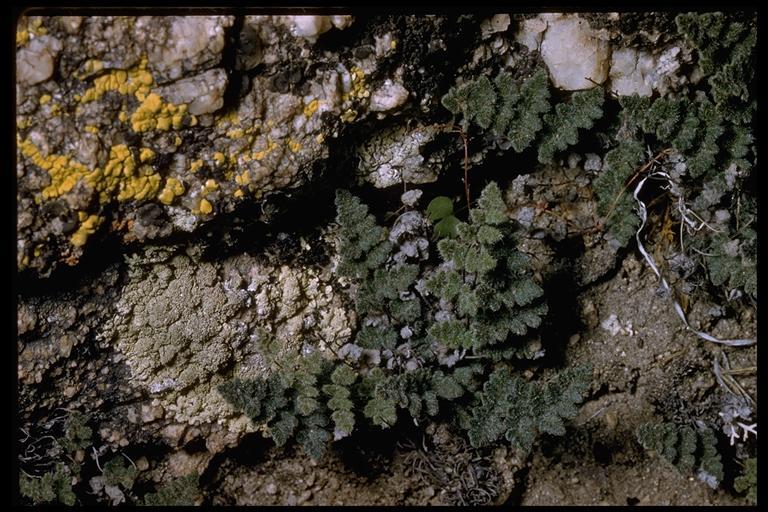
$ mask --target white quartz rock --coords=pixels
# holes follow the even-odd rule
[[[54,37],[46,35],[31,40],[27,46],[18,50],[16,56],[16,77],[18,82],[30,85],[36,84],[44,81],[52,76],[54,69],[54,61],[59,52],[62,48],[61,42]]]
[[[532,51],[538,51],[542,41],[544,32],[547,28],[547,21],[538,17],[524,20],[520,24],[515,38],[516,42],[525,46]]]
[[[171,25],[165,43],[151,48],[148,54],[150,65],[156,69],[166,78],[172,80],[180,78],[186,71],[212,63],[216,62],[225,45],[225,28],[232,25],[234,17],[230,16],[177,16],[170,18]],[[145,23],[139,18],[135,30],[140,30]]]
[[[613,51],[610,70],[611,90],[616,94],[622,96],[637,94],[641,96],[651,96],[653,91],[652,82],[652,74],[655,64],[655,59],[647,53],[630,48],[624,48]]]
[[[332,28],[330,17],[326,16],[299,15],[297,16],[290,16],[292,24],[292,34],[297,37],[303,37],[313,41],[320,35],[326,32]]]
[[[294,16],[285,16],[283,19],[293,35],[296,37],[302,37],[313,43],[316,41],[319,36],[335,27],[340,30],[347,28],[353,23],[354,17],[346,15],[340,16],[325,16],[303,15],[298,15]]]
[[[335,16],[330,16],[330,20],[334,27],[340,30],[342,30],[350,26],[354,22],[354,17],[349,15],[339,15]]]
[[[186,79],[179,80],[159,90],[159,94],[164,98],[174,104],[188,104],[190,114],[199,115],[214,112],[223,106],[223,96],[228,82],[226,72],[222,69],[216,68]]]
[[[539,49],[555,86],[564,90],[580,90],[592,88],[597,84],[602,84],[607,78],[610,61],[611,49],[608,41],[599,38],[597,33],[590,27],[587,21],[571,15],[563,16],[543,15],[548,23]]]
[[[377,89],[371,94],[370,105],[370,110],[381,112],[393,109],[403,104],[407,100],[409,93],[400,83],[387,79],[382,86]]]
[[[492,35],[492,34],[505,31],[510,26],[510,18],[509,14],[497,14],[485,20],[481,23],[481,28],[482,38],[486,39]]]

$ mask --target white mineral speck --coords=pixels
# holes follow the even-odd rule
[[[622,331],[622,327],[618,319],[616,314],[611,314],[609,317],[601,322],[601,327],[605,330],[611,334],[611,336],[615,336]]]

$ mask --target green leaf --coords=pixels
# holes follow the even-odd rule
[[[429,204],[426,211],[428,219],[433,222],[442,219],[453,214],[453,202],[449,197],[443,196],[436,196]]]
[[[542,115],[549,111],[551,107],[549,101],[550,95],[548,86],[549,80],[546,70],[539,69],[528,80],[524,81],[520,89],[520,100],[516,107],[516,116],[509,124],[507,135],[515,152],[521,152],[533,142],[538,132],[543,128]]]
[[[313,413],[317,408],[319,404],[315,398],[306,396],[299,395],[296,400],[296,408],[297,412],[303,416],[307,416]]]
[[[464,266],[465,259],[464,255],[466,251],[464,246],[456,240],[452,239],[443,239],[438,242],[438,250],[444,262],[453,261],[458,269],[460,269]]]
[[[453,300],[458,294],[462,285],[460,276],[457,272],[453,271],[440,270],[433,275],[427,282],[427,289],[431,292],[447,301]]]
[[[107,485],[119,485],[125,490],[130,490],[133,486],[135,480],[138,475],[138,471],[134,466],[127,463],[123,456],[119,456],[111,459],[104,464],[103,472]]]
[[[498,225],[510,221],[506,214],[506,207],[499,188],[495,182],[490,182],[483,190],[477,202],[477,206],[470,211],[470,217],[473,223],[478,224]]]
[[[457,228],[461,221],[453,215],[448,215],[434,225],[434,236],[437,238],[453,238],[457,236],[458,232]]]
[[[278,447],[282,446],[292,437],[295,430],[298,426],[298,420],[295,416],[287,412],[282,412],[280,415],[280,419],[272,423],[269,427],[269,431],[272,438]]]
[[[747,491],[747,498],[753,505],[757,504],[757,461],[756,457],[751,457],[745,461],[744,467],[742,475],[734,479],[734,489],[740,493]]]
[[[555,154],[578,142],[578,130],[591,128],[596,120],[602,116],[602,109],[604,98],[604,93],[602,87],[596,87],[585,91],[574,92],[570,102],[557,104],[554,111],[545,115],[544,120],[548,128],[542,139],[538,154],[538,160],[542,163],[552,162]]]
[[[268,387],[265,381],[261,379],[253,380],[245,380],[236,378],[219,385],[217,389],[222,396],[236,409],[242,411],[255,422],[259,422],[262,417],[262,410],[261,403],[268,394]]]
[[[499,241],[503,238],[502,232],[498,229],[494,227],[487,225],[481,225],[478,229],[477,235],[477,239],[481,244],[486,245],[492,245]]]
[[[353,413],[349,410],[337,410],[332,413],[331,417],[334,422],[335,429],[345,437],[353,432],[355,422],[355,418]]]
[[[371,419],[372,423],[383,428],[388,428],[394,425],[397,419],[396,408],[394,402],[378,397],[374,397],[373,399],[369,400],[364,409],[363,413],[366,417]]]
[[[390,311],[392,316],[397,322],[406,323],[416,322],[421,317],[422,313],[421,302],[417,299],[412,298],[408,300],[395,300],[390,305]]]
[[[353,406],[352,401],[345,397],[341,396],[335,396],[330,398],[328,402],[328,407],[332,410],[336,411],[341,410],[351,410]]]
[[[456,399],[460,397],[464,394],[464,390],[459,384],[456,379],[449,375],[446,375],[439,371],[432,376],[432,388],[437,396],[450,400]]]
[[[475,291],[465,284],[458,296],[457,305],[457,310],[458,314],[464,317],[472,317],[476,316],[480,305],[479,299]]]
[[[357,378],[357,373],[349,365],[341,364],[335,369],[331,375],[331,381],[335,384],[342,386],[349,386],[354,383]]]
[[[532,279],[528,278],[529,279],[524,279],[513,282],[511,289],[513,295],[516,303],[521,306],[525,306],[543,295],[543,289],[536,284]]]
[[[458,320],[449,320],[432,324],[428,330],[430,336],[435,339],[443,343],[450,348],[471,348],[474,338],[469,330]]]
[[[467,252],[465,268],[467,272],[483,274],[492,270],[496,267],[497,261],[484,246],[479,247],[470,247]]]
[[[79,412],[73,412],[67,419],[65,426],[65,434],[63,438],[59,439],[59,442],[64,449],[69,452],[73,452],[78,450],[87,448],[91,444],[92,430],[87,424],[87,417]]]
[[[439,411],[439,403],[436,393],[428,389],[424,394],[423,398],[426,411],[429,416],[436,416]]]
[[[67,506],[73,506],[76,502],[76,497],[72,489],[71,479],[71,475],[66,472],[64,464],[58,463],[53,471],[46,473],[40,478],[30,478],[22,473],[19,477],[19,490],[21,495],[31,500],[35,505],[53,502],[55,500]]]
[[[331,437],[329,433],[324,429],[316,427],[301,429],[297,435],[297,440],[301,445],[306,453],[314,460],[320,460],[325,454]]]

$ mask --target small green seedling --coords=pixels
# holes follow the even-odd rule
[[[453,202],[449,197],[443,196],[436,196],[429,204],[426,212],[429,220],[436,223],[434,226],[434,236],[437,238],[454,238],[457,234],[457,227],[460,221],[453,214]]]

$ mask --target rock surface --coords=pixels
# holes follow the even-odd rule
[[[656,291],[656,280],[637,258],[618,251],[599,229],[592,181],[607,165],[598,143],[564,152],[560,161],[541,166],[529,154],[513,154],[499,137],[474,132],[466,144],[440,99],[452,86],[503,71],[522,79],[543,65],[557,94],[599,87],[618,95],[683,95],[697,79],[690,66],[695,52],[670,34],[670,17],[632,13],[459,16],[238,15],[144,16],[32,16],[19,18],[16,36],[16,136],[18,308],[16,341],[22,468],[40,477],[63,452],[45,441],[63,436],[71,416],[82,411],[91,430],[87,447],[70,452],[84,470],[73,476],[80,504],[139,503],[138,489],[159,488],[191,474],[205,475],[197,504],[454,504],[468,496],[480,503],[600,503],[743,504],[744,499],[710,491],[641,453],[631,433],[638,420],[695,417],[682,403],[692,404],[716,418],[723,392],[710,373],[714,351],[695,340]],[[388,431],[377,431],[371,446],[345,447],[318,464],[294,449],[268,447],[257,427],[225,401],[215,387],[227,379],[262,375],[267,355],[317,351],[336,355],[357,329],[350,284],[333,273],[338,258],[333,215],[333,190],[353,186],[374,198],[374,215],[387,216],[402,205],[423,208],[434,195],[451,194],[463,208],[465,149],[473,193],[490,177],[486,163],[499,166],[508,213],[528,233],[520,242],[552,300],[552,311],[535,346],[548,351],[524,376],[547,378],[563,358],[596,366],[595,394],[563,440],[545,440],[528,459],[509,449],[476,453],[440,427],[399,446]],[[694,298],[691,319],[725,337],[755,334],[756,314]],[[398,258],[428,257],[427,222],[419,212],[396,213],[391,236],[402,246]],[[110,481],[103,468],[114,457],[139,472],[141,485],[131,490]],[[754,347],[731,355],[733,368],[751,368],[756,358]],[[744,387],[756,391],[754,374],[744,375]],[[721,209],[715,221],[726,225],[731,213]],[[606,461],[604,451],[626,454]],[[444,468],[437,478],[429,465]]]

